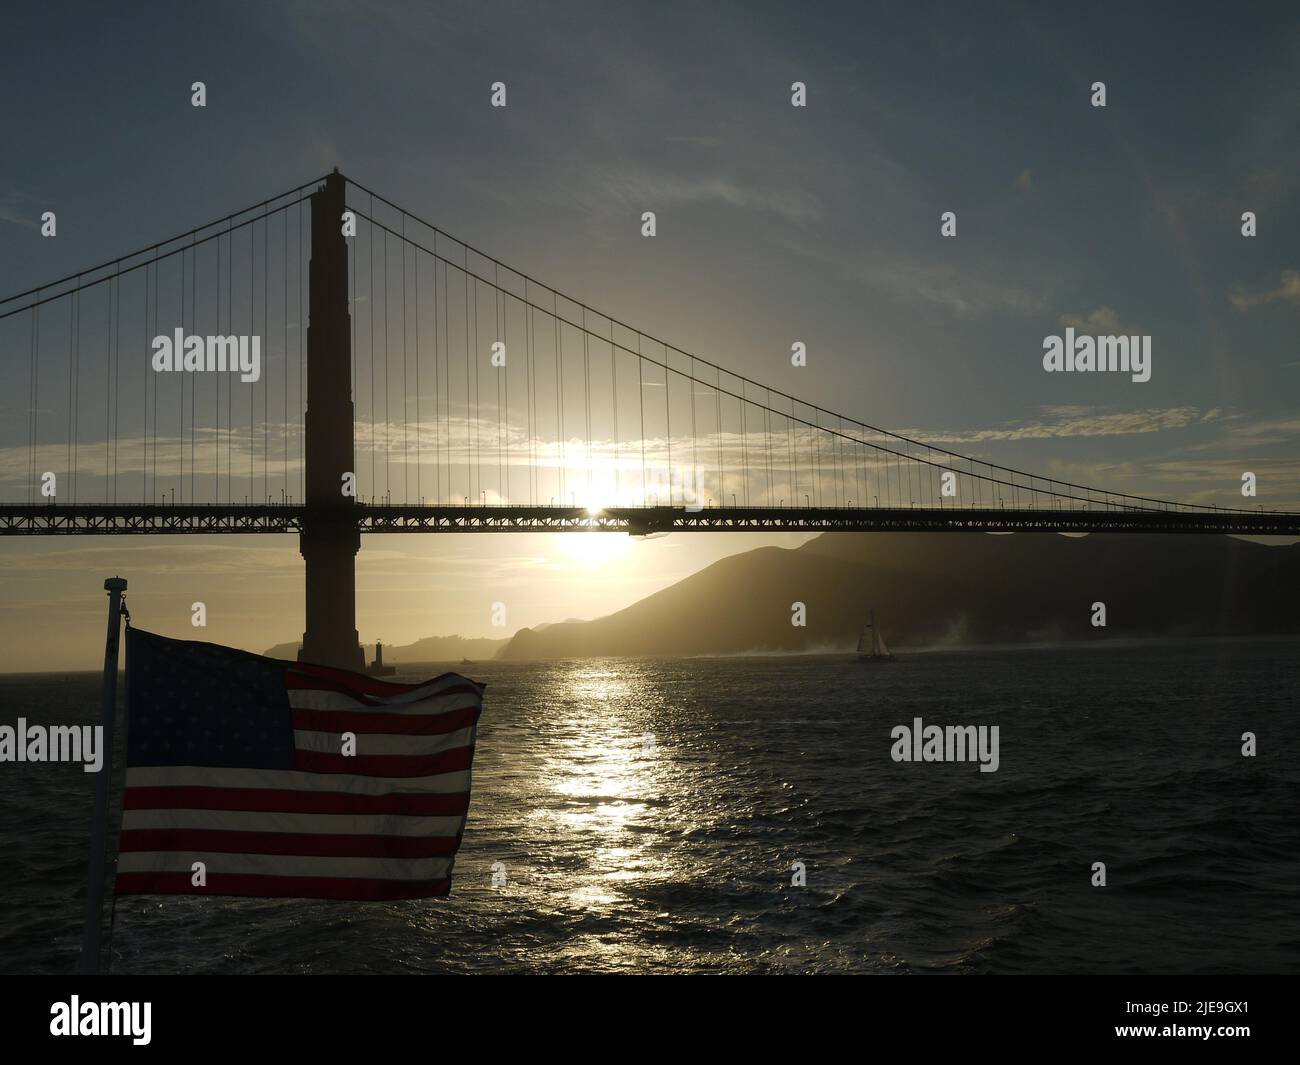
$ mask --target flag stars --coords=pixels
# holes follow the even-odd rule
[[[150,637],[140,645],[132,663],[131,694],[131,728],[128,733],[128,765],[160,765],[183,755],[192,764],[277,768],[289,768],[293,758],[293,734],[282,667],[236,651]]]

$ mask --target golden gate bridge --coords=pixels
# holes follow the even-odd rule
[[[26,424],[11,420],[0,443],[0,535],[298,533],[307,569],[306,659],[359,667],[354,617],[354,558],[363,532],[587,532],[891,530],[936,531],[1178,532],[1300,535],[1300,513],[1179,503],[1081,485],[964,456],[820,407],[722,368],[571,298],[441,230],[337,171],[163,242],[0,301],[1,385],[10,397],[26,396]],[[234,372],[156,372],[149,357],[155,336],[258,336],[263,360],[255,382]]]

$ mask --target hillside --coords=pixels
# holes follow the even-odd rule
[[[1053,534],[827,533],[795,549],[765,547],[730,557],[613,615],[587,622],[570,622],[517,632],[499,657],[518,660],[611,655],[687,655],[852,648],[868,609],[874,609],[882,631],[894,646],[1033,642],[1114,637],[1275,634],[1300,632],[1300,603],[1284,590],[1300,588],[1300,546],[1268,546],[1228,537],[1124,535],[1068,537]],[[1108,626],[1102,631],[1091,627],[1091,603],[1106,603]],[[806,604],[807,627],[791,626],[791,604]]]

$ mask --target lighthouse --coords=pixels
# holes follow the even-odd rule
[[[382,646],[382,642],[377,640],[375,650],[375,659],[367,670],[368,673],[373,676],[390,676],[395,674],[396,670],[394,666],[385,666],[383,661]]]

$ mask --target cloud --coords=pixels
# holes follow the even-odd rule
[[[974,317],[993,312],[1030,313],[1041,309],[1045,300],[1038,294],[1018,286],[1001,284],[972,276],[963,276],[951,268],[896,263],[876,269],[858,269],[852,272],[857,280],[887,292],[892,296],[908,302],[921,302],[941,307],[960,317]]]
[[[866,285],[902,303],[937,306],[960,318],[973,318],[992,313],[1031,314],[1041,312],[1049,301],[1041,291],[1010,280],[999,280],[997,264],[988,262],[964,271],[946,263],[934,264],[909,257],[905,251],[895,250],[880,253],[878,262],[864,263],[862,249],[841,250],[828,241],[814,241],[792,233],[775,235],[774,239],[790,253],[828,268],[852,283]]]
[[[665,206],[701,205],[719,205],[735,209],[776,215],[793,223],[802,224],[819,220],[821,216],[821,204],[816,196],[801,188],[762,188],[746,185],[731,178],[717,175],[686,178],[629,169],[606,169],[593,184],[604,195],[623,204],[653,209]]]
[[[1101,306],[1083,316],[1064,314],[1060,316],[1059,323],[1064,326],[1071,327],[1089,334],[1105,336],[1140,334],[1142,330],[1122,325],[1116,312],[1108,306]]]
[[[1221,415],[1217,409],[1203,412],[1195,406],[1115,412],[1097,413],[1090,407],[1044,407],[1048,418],[1019,425],[968,431],[912,429],[903,431],[903,435],[937,445],[959,445],[998,441],[1120,436],[1169,431],[1218,421]]]
[[[1250,421],[1244,415],[1236,414],[1224,420],[1225,437],[1186,448],[1187,452],[1222,450],[1230,448],[1235,451],[1258,447],[1274,447],[1295,442],[1300,436],[1300,418],[1269,418]]]
[[[0,222],[6,222],[39,231],[40,227],[39,212],[36,198],[11,188],[0,188]]]
[[[1235,309],[1242,312],[1254,307],[1282,300],[1300,302],[1300,271],[1285,269],[1282,273],[1278,286],[1272,289],[1254,293],[1250,293],[1240,286],[1229,294],[1229,300]]]
[[[1206,457],[1199,459],[1172,458],[1164,460],[1136,462],[1073,462],[1061,459],[1050,460],[1040,471],[1043,476],[1076,483],[1104,484],[1108,490],[1176,500],[1183,503],[1235,507],[1253,507],[1262,505],[1264,509],[1294,509],[1300,502],[1293,487],[1300,477],[1300,461],[1293,459],[1253,459],[1247,464],[1235,459]],[[1267,499],[1246,499],[1240,495],[1241,474],[1247,470],[1254,472],[1268,489]]]

